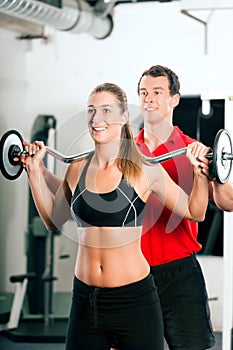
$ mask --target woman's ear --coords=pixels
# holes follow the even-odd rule
[[[123,125],[127,123],[129,120],[129,113],[130,112],[126,111],[122,114],[121,119],[121,121]]]

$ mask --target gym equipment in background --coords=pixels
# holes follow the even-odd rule
[[[28,342],[65,342],[66,328],[68,319],[71,293],[59,293],[58,297],[53,290],[54,282],[58,279],[54,274],[54,238],[61,233],[58,231],[48,231],[40,218],[29,190],[28,219],[28,225],[26,235],[27,272],[24,276],[36,276],[36,278],[24,278],[13,276],[17,281],[16,291],[10,311],[11,319],[5,319],[4,325],[0,327],[0,331],[4,329],[4,334],[13,341]],[[19,161],[12,159],[10,154],[17,152],[21,152],[23,139],[18,132],[8,132],[3,137],[1,141],[1,169],[4,176],[11,180],[16,179],[23,170]],[[31,143],[39,139],[45,143],[48,147],[54,147],[56,142],[55,136],[56,120],[54,116],[48,115],[39,115],[36,119],[33,125],[31,135]],[[46,166],[51,172],[55,172],[55,159],[51,157],[46,156],[44,160]],[[23,309],[23,301],[27,305]]]
[[[10,282],[15,284],[15,291],[12,302],[11,303],[10,311],[7,310],[3,313],[1,309],[0,318],[0,332],[17,328],[19,323],[20,318],[26,293],[28,282],[32,280],[37,278],[36,274],[32,273],[28,273],[30,274],[16,275],[12,275],[10,278]],[[7,295],[1,295],[1,299],[4,304],[7,303]]]

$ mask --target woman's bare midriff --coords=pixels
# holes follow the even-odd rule
[[[85,283],[89,285],[100,287],[117,287],[132,283],[140,280],[147,276],[149,272],[149,266],[141,251],[140,243],[141,233],[141,227],[90,227],[86,228],[78,228],[78,252],[75,270],[76,277]]]

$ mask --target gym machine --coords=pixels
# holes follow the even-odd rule
[[[48,231],[40,218],[31,194],[29,190],[28,225],[26,236],[27,273],[23,275],[9,277],[11,282],[16,284],[15,292],[12,303],[11,310],[0,318],[0,331],[3,331],[11,339],[15,341],[52,342],[64,342],[68,315],[58,315],[53,312],[54,300],[53,283],[57,279],[54,275],[53,267],[54,263],[54,237],[60,234],[59,231]],[[31,143],[38,139],[43,141],[49,147],[54,147],[56,142],[55,136],[56,120],[52,115],[39,115],[33,124],[31,136]],[[55,172],[55,167],[54,158],[45,157],[44,161],[46,166],[51,172]],[[18,134],[13,132],[12,136],[16,144],[9,149],[14,150],[18,143],[22,144],[23,138]],[[16,178],[15,174],[7,175],[8,171],[3,164],[3,175],[12,179]],[[23,312],[24,301],[27,301],[28,312]],[[14,161],[8,159],[12,166],[18,168]],[[4,141],[1,148],[3,153],[6,145]],[[5,134],[6,140],[7,144],[9,139]],[[1,162],[5,163],[3,155]],[[22,172],[21,166],[18,175]]]
[[[28,283],[30,281],[37,278],[36,274],[32,273],[28,273],[28,274],[10,276],[10,282],[14,284],[15,284],[15,291],[10,310],[9,312],[8,309],[7,309],[2,312],[1,310],[0,319],[0,332],[9,330],[14,329],[18,327],[20,318],[27,289]],[[7,303],[7,297],[2,296],[3,301]],[[7,307],[7,305],[4,306]]]

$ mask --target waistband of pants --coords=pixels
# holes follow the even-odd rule
[[[130,283],[125,285],[114,287],[107,287],[91,286],[80,280],[75,276],[74,277],[73,284],[74,288],[82,288],[90,292],[88,293],[93,293],[96,288],[100,291],[105,292],[120,292],[126,289],[130,292],[130,291],[134,292],[133,291],[150,283],[154,285],[154,281],[153,277],[151,273],[149,273],[146,277],[138,281]]]
[[[138,281],[132,283],[117,287],[104,287],[92,286],[88,285],[74,276],[73,286],[74,290],[79,290],[79,293],[84,294],[89,297],[89,303],[93,310],[93,320],[94,326],[98,326],[98,300],[100,293],[102,297],[106,296],[110,296],[110,298],[115,297],[122,295],[131,295],[138,294],[143,294],[151,290],[156,289],[154,282],[154,278],[150,272],[146,277]]]
[[[184,258],[179,259],[166,263],[159,265],[154,266],[150,266],[150,270],[152,274],[162,270],[165,269],[167,270],[169,267],[172,268],[179,265],[187,264],[189,262],[196,262],[196,254],[191,254],[191,255]]]

